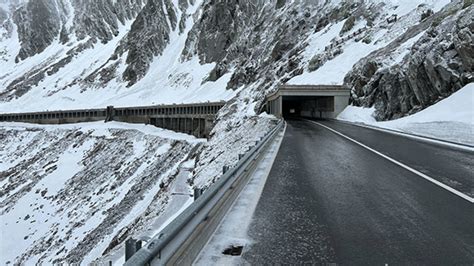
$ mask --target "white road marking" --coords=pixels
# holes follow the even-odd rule
[[[407,137],[412,139],[419,140],[426,142],[438,144],[463,150],[473,152],[474,150],[474,146],[467,144],[463,144],[450,141],[446,141],[439,139],[433,138],[428,136],[424,136],[410,133],[404,132],[397,130],[388,128],[384,128],[376,126],[364,124],[356,123],[340,120],[336,120],[337,122],[351,125],[370,129],[401,136]]]
[[[401,167],[427,180],[439,186],[460,197],[470,202],[470,203],[474,203],[474,198],[470,197],[455,189],[432,178],[425,174],[402,163],[378,151],[371,148],[364,144],[345,135],[331,128],[320,123],[309,120],[306,120],[329,130],[334,133],[353,142],[366,149],[380,156]]]

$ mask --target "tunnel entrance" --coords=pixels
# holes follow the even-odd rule
[[[326,114],[329,113],[334,112],[334,96],[282,96],[282,114],[284,118],[305,117],[322,118],[326,117]]]
[[[272,114],[279,118],[302,117],[333,119],[337,117],[347,106],[349,104],[350,92],[350,88],[340,85],[279,85],[278,90],[266,97],[266,101],[263,110],[270,114]]]
[[[279,118],[301,117],[320,118],[325,118],[334,119],[346,108],[349,103],[350,92],[351,92],[350,88],[340,85],[289,85],[285,84],[278,86],[278,90],[266,97],[266,101],[263,110],[270,114],[274,115]]]

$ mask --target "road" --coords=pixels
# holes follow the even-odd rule
[[[243,259],[253,265],[270,264],[333,263],[355,265],[387,264],[470,265],[474,264],[474,204],[321,126],[308,121],[294,120],[288,122],[287,131],[253,217],[248,234],[254,240],[254,244],[244,249]],[[422,172],[446,183],[458,184],[457,190],[473,193],[473,153],[415,140],[378,131],[330,121],[322,123]]]

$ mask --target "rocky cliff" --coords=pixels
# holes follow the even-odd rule
[[[34,104],[27,95],[40,94],[44,101],[67,97],[80,108],[90,103],[85,92],[100,88],[113,88],[114,93],[107,92],[109,103],[115,103],[114,98],[123,98],[129,86],[134,94],[153,93],[156,87],[189,89],[194,84],[201,86],[221,80],[227,90],[236,90],[244,86],[251,91],[251,98],[259,102],[280,83],[291,82],[293,78],[309,72],[321,72],[320,68],[343,57],[352,57],[355,64],[351,71],[350,65],[343,66],[349,72],[343,82],[354,88],[352,102],[356,105],[377,106],[379,120],[391,119],[415,112],[445,97],[470,80],[472,69],[470,39],[472,35],[472,1],[457,0],[441,10],[448,2],[424,0],[410,4],[414,8],[400,6],[406,2],[385,3],[378,1],[244,1],[226,0],[188,1],[155,0],[81,1],[40,0],[36,1],[14,1],[10,5],[2,4],[3,38],[0,53],[4,59],[4,70],[0,78],[0,101],[7,103],[18,101],[22,106]],[[414,37],[421,38],[410,44],[411,52],[398,62],[388,62],[397,55],[402,47]],[[367,55],[348,50],[353,41],[364,43]],[[313,49],[312,44],[317,36],[321,39],[330,35],[331,39],[325,40],[324,49]],[[315,74],[306,83],[324,82],[324,75]],[[155,59],[166,56],[169,67],[160,67]],[[198,58],[200,65],[213,66],[210,71],[200,66],[189,66],[194,58]],[[21,50],[12,49],[16,37]],[[165,102],[170,100],[156,97],[153,102]],[[70,68],[77,69],[74,75]],[[165,68],[171,73],[162,73]]]
[[[345,78],[345,83],[353,87],[353,95],[352,99],[354,104],[368,107],[376,106],[378,120],[386,120],[398,118],[425,108],[448,96],[470,82],[474,82],[474,23],[472,19],[474,14],[474,6],[468,2],[457,2],[438,13],[425,18],[387,46],[362,59]],[[388,59],[396,53],[396,48],[407,39],[412,38],[421,32],[422,36],[414,43],[409,52],[399,61],[393,62]]]

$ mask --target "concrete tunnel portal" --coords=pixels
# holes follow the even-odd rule
[[[337,115],[343,111],[349,103],[350,91],[347,87],[342,86],[312,85],[314,86],[304,85],[281,85],[276,92],[267,97],[265,109],[268,113],[280,118],[286,118],[302,117],[328,119],[337,117]]]

